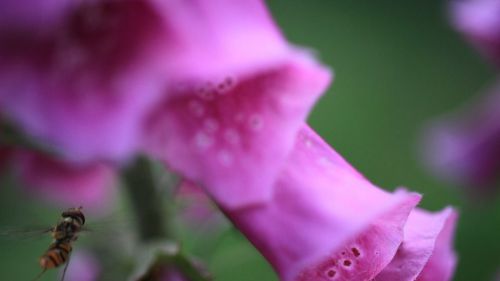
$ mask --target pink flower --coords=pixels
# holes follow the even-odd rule
[[[24,150],[13,152],[13,166],[15,174],[25,189],[30,195],[34,195],[47,201],[55,202],[64,207],[82,206],[90,212],[99,212],[107,210],[111,205],[115,191],[115,175],[112,168],[103,164],[86,164],[77,166],[59,159],[50,157],[39,153]]]
[[[0,23],[0,108],[14,121],[30,134],[60,150],[68,159],[83,162],[97,160],[126,160],[139,149],[146,119],[155,105],[183,92],[172,90],[184,83],[214,81],[232,74],[241,80],[284,63],[290,56],[291,49],[274,25],[261,1],[232,1],[228,0],[192,1],[125,0],[121,1],[77,1],[65,5],[51,1],[33,5],[9,0],[0,4],[0,10],[11,9],[13,13],[1,12],[7,16]],[[25,32],[26,25],[32,32]]]
[[[218,80],[198,81],[200,84],[190,83],[184,88],[178,90],[177,98],[173,98],[160,105],[151,120],[149,131],[153,137],[145,144],[151,153],[165,160],[168,166],[193,181],[201,183],[220,204],[231,207],[257,203],[271,199],[271,187],[293,143],[294,136],[301,125],[313,104],[326,87],[330,79],[329,71],[319,65],[308,54],[296,51],[287,58],[275,66],[264,71],[250,71],[241,75],[230,73]]]
[[[432,170],[448,180],[477,187],[476,191],[480,191],[479,187],[483,187],[483,191],[492,191],[488,187],[497,179],[500,167],[500,88],[497,84],[482,101],[455,115],[435,122],[428,131],[426,153],[427,161],[431,164]]]
[[[271,198],[270,188],[293,143],[293,138],[313,104],[330,82],[330,72],[316,62],[311,55],[288,44],[275,26],[262,1],[201,0],[189,1],[130,0],[106,1],[83,1],[67,6],[47,3],[47,9],[57,11],[57,23],[45,26],[42,33],[20,32],[13,17],[10,30],[0,30],[0,110],[27,132],[57,149],[71,162],[90,163],[103,160],[124,161],[140,150],[144,150],[165,161],[169,167],[192,181],[199,182],[222,204],[232,206],[262,202]],[[20,22],[31,13],[30,9],[19,7]],[[239,196],[243,189],[247,196]]]
[[[437,121],[428,129],[426,139],[425,155],[432,171],[444,178],[455,183],[462,184],[475,187],[475,195],[496,191],[492,188],[500,170],[500,88],[497,83],[491,90],[489,94],[480,101],[459,113]],[[481,52],[490,58],[496,65],[500,67],[500,1],[494,0],[466,0],[452,2],[452,18],[454,26],[466,36],[477,48]]]
[[[59,24],[41,34],[24,33],[19,30],[0,30],[0,109],[30,134],[43,140],[61,151],[69,159],[80,161],[99,159],[124,160],[136,147],[141,121],[153,103],[159,98],[165,78],[159,76],[163,32],[160,15],[145,1],[126,0],[122,1],[82,1],[70,9],[66,7],[60,17]]]
[[[496,0],[464,0],[460,1],[453,1],[451,8],[453,25],[468,38],[471,43],[482,53],[492,60],[497,66],[500,66],[500,1]]]
[[[274,185],[274,194],[269,202],[242,208],[227,208],[223,210],[233,222],[268,260],[279,274],[281,280],[287,281],[326,280],[368,280],[373,278],[389,264],[403,239],[403,228],[410,212],[420,199],[420,195],[401,191],[391,194],[374,186],[355,170],[340,156],[325,143],[310,129],[306,127],[301,130],[285,166]]]
[[[451,280],[456,264],[456,256],[452,248],[453,235],[457,217],[456,213],[452,208],[447,208],[442,211],[437,213],[431,213],[417,209],[412,212],[409,217],[404,229],[404,240],[391,263],[373,280],[378,281],[446,281]]]

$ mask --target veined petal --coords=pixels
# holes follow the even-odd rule
[[[114,197],[116,191],[114,187],[115,181],[115,175],[112,168],[103,164],[87,164],[79,166],[35,152],[27,151],[16,151],[14,157],[13,164],[16,175],[30,194],[51,202],[55,202],[65,207],[72,206],[83,206],[93,212],[105,211],[111,206],[110,202]]]
[[[380,189],[370,183],[356,171],[339,155],[326,144],[310,129],[306,127],[300,133],[286,165],[274,186],[274,194],[269,202],[244,208],[223,210],[238,228],[256,247],[272,265],[283,281],[330,280],[368,280],[376,276],[392,259],[403,238],[403,227],[410,212],[420,199],[420,195],[402,191],[391,194]]]
[[[262,202],[271,198],[273,182],[293,144],[295,134],[302,124],[313,104],[325,89],[330,79],[330,72],[319,64],[307,54],[298,51],[279,65],[264,71],[251,72],[241,76],[229,74],[214,81],[193,81],[176,90],[181,92],[160,106],[150,120],[145,147],[150,153],[164,160],[170,168],[185,176],[189,180],[200,183],[223,206],[230,208]]]
[[[489,58],[498,66],[500,66],[500,1],[494,0],[465,0],[463,1],[453,1],[451,8],[453,25],[467,37],[476,48]]]
[[[456,261],[456,257],[452,252],[451,238],[454,232],[453,229],[457,215],[455,211],[451,208],[447,208],[442,211],[437,213],[431,213],[420,209],[416,209],[412,211],[404,228],[404,240],[390,264],[373,280],[376,281],[446,281],[450,280],[453,272]]]

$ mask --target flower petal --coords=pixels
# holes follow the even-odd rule
[[[150,153],[165,160],[168,166],[192,181],[201,183],[218,202],[227,207],[233,207],[265,201],[271,197],[271,186],[285,158],[293,144],[294,136],[304,120],[312,105],[324,90],[330,79],[330,72],[319,65],[308,55],[298,52],[281,64],[265,71],[250,72],[243,76],[233,76],[231,73],[217,81],[192,82],[179,90],[180,94],[161,105],[152,117],[147,135],[146,148]]]
[[[227,0],[193,0],[189,1],[177,0],[164,1],[160,0],[149,0],[157,5],[157,10],[161,12],[169,32],[169,43],[165,51],[169,53],[169,59],[165,62],[170,74],[176,78],[195,77],[202,77],[224,75],[229,71],[234,73],[259,68],[267,68],[272,64],[280,61],[287,56],[290,48],[271,18],[265,6],[264,0],[241,0],[237,1]]]
[[[0,3],[0,33],[5,32],[10,32],[14,30],[19,31],[45,31],[53,27],[68,11],[73,6],[80,1],[66,1],[52,0],[42,1],[20,0],[2,0]]]
[[[135,152],[145,116],[162,97],[168,99],[170,92],[164,90],[166,84],[185,79],[212,79],[228,73],[238,75],[249,70],[266,70],[280,63],[289,56],[291,49],[272,21],[262,1],[247,0],[235,2],[230,0],[196,1],[125,0],[121,1],[79,1],[59,7],[50,0],[44,7],[40,3],[34,6],[58,15],[57,21],[41,34],[16,30],[0,31],[0,105],[9,117],[30,134],[60,149],[68,159],[82,162],[105,159],[122,161],[128,159]],[[16,8],[10,16],[13,22],[19,13],[21,23],[34,11],[10,0],[5,6]],[[44,21],[46,17],[40,16],[33,21]]]
[[[443,241],[442,235],[449,236],[449,225],[456,216],[456,212],[451,208],[447,208],[442,211],[437,213],[431,213],[417,209],[413,210],[410,215],[404,229],[404,240],[396,255],[389,265],[373,280],[378,281],[412,281],[416,280],[427,281],[445,281],[450,280],[456,259],[454,255],[443,255],[440,251],[446,248],[449,252],[450,241]],[[445,245],[441,245],[437,243],[445,243]]]
[[[165,77],[160,75],[162,50],[161,38],[164,38],[161,18],[146,1],[125,0],[121,1],[86,1],[69,12],[59,25],[42,36],[36,36],[19,32],[0,34],[0,108],[6,115],[30,134],[60,149],[67,158],[77,161],[91,161],[98,159],[125,160],[137,147],[137,140],[144,116],[161,95],[165,82]]]
[[[453,1],[451,8],[453,24],[458,30],[465,34],[474,46],[485,55],[492,59],[497,66],[500,66],[500,1],[494,0],[466,0],[464,1]]]
[[[51,202],[56,202],[65,207],[83,206],[91,212],[97,212],[104,211],[111,206],[110,201],[113,200],[115,191],[114,187],[115,179],[113,170],[108,166],[101,164],[92,164],[81,166],[75,166],[70,163],[41,154],[29,151],[17,151],[14,157],[14,170],[20,180],[25,186],[26,190],[32,194]]]
[[[381,190],[366,180],[312,131],[306,127],[300,133],[285,168],[280,175],[274,187],[275,192],[272,200],[263,204],[239,209],[223,209],[239,230],[252,242],[274,267],[281,279],[286,281],[325,280],[367,280],[372,278],[390,262],[403,238],[403,226],[411,210],[420,200],[419,195],[401,191],[393,194]]]
[[[457,259],[456,255],[453,249],[453,240],[456,229],[456,225],[458,217],[458,213],[448,210],[449,214],[436,240],[434,250],[429,260],[420,274],[417,279],[417,281],[443,281],[452,280],[453,274],[455,270]]]

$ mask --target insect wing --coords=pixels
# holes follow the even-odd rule
[[[31,227],[12,227],[0,228],[0,238],[16,240],[32,239],[36,238],[40,238],[45,236],[53,230],[53,227],[41,226],[35,226]]]

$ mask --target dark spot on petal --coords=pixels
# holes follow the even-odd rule
[[[359,257],[360,256],[360,252],[359,249],[358,249],[355,247],[354,246],[351,250],[353,254],[355,257]]]
[[[352,264],[353,263],[349,260],[344,260],[343,265],[347,267],[350,267]]]
[[[344,255],[347,253],[344,251],[342,251],[341,254]]]
[[[327,276],[330,278],[332,278],[336,276],[336,271],[332,269],[330,269],[329,271],[328,269]]]
[[[229,86],[233,85],[234,81],[231,77],[226,77],[224,81],[225,84]]]

